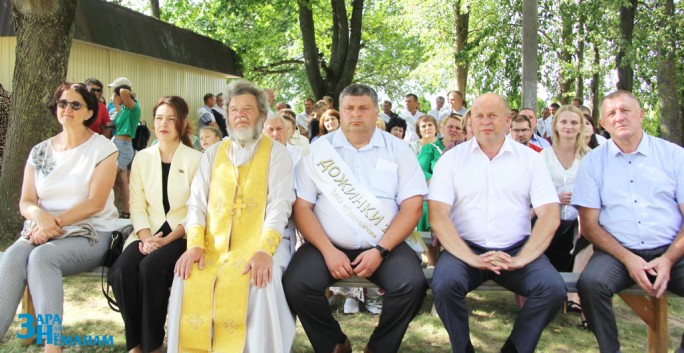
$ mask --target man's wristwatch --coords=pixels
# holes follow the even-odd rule
[[[373,247],[379,251],[381,256],[383,259],[387,259],[390,256],[391,252],[387,249],[378,244]]]

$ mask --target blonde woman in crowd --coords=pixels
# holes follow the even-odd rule
[[[586,143],[583,113],[577,108],[570,105],[563,105],[556,113],[552,122],[552,147],[542,150],[541,154],[547,166],[557,191],[561,206],[561,222],[550,245],[545,252],[550,261],[559,272],[571,272],[573,261],[572,251],[577,236],[578,226],[578,212],[571,204],[572,190],[577,172],[579,168],[580,161],[589,150]],[[581,312],[581,307],[576,297],[576,300],[567,300],[565,311]]]

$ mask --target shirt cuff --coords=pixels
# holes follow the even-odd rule
[[[267,228],[263,230],[257,247],[257,251],[263,251],[269,253],[270,255],[274,254],[276,249],[280,242],[281,238],[281,234],[273,229]]]
[[[205,230],[202,226],[198,225],[194,225],[187,229],[187,250],[194,247],[198,247],[204,249],[205,249],[204,238],[205,240]]]

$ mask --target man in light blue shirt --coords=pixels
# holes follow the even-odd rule
[[[578,173],[571,202],[578,207],[583,233],[594,245],[595,253],[580,277],[577,285],[585,314],[598,342],[601,353],[620,352],[617,327],[611,301],[612,295],[636,283],[652,296],[660,297],[666,289],[679,295],[684,295],[684,231],[682,227],[684,208],[684,151],[681,147],[658,138],[646,135],[641,126],[644,114],[636,97],[631,92],[617,91],[603,97],[600,107],[601,124],[613,138],[584,156]],[[683,346],[676,352],[684,352]]]

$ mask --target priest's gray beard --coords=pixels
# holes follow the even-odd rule
[[[258,138],[260,131],[257,127],[239,128],[235,129],[229,125],[227,128],[230,137],[236,140],[240,145],[245,146],[251,142],[256,140]]]

